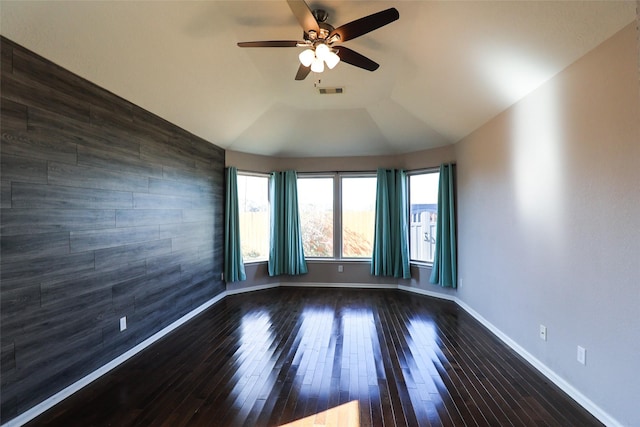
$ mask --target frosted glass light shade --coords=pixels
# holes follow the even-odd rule
[[[337,54],[333,52],[329,52],[326,56],[325,60],[326,64],[329,68],[329,69],[333,69],[339,62],[340,58]]]
[[[299,54],[299,59],[302,65],[306,67],[309,67],[312,63],[314,61],[315,57],[314,51],[310,49],[306,49]]]
[[[321,59],[317,58],[315,59],[314,59],[311,65],[311,71],[315,72],[316,73],[322,73],[324,70],[324,63]]]
[[[327,56],[327,55],[331,53],[329,47],[325,44],[320,44],[316,45],[315,51],[316,57],[321,60],[326,60]]]

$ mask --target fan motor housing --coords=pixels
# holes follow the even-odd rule
[[[317,40],[321,40],[326,41],[330,34],[334,29],[334,27],[326,22],[329,15],[325,10],[319,9],[315,9],[312,13],[318,24],[319,30],[319,34],[315,33],[315,31],[309,31],[309,33],[304,32],[303,35],[304,40],[313,42]],[[332,40],[328,43],[332,43],[338,40]]]

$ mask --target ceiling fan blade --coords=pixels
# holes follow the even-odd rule
[[[304,32],[307,33],[312,30],[319,34],[319,25],[308,6],[304,1],[300,0],[287,0],[287,2],[294,15],[297,19]]]
[[[389,9],[378,12],[345,24],[337,28],[331,32],[328,38],[329,39],[337,33],[340,37],[340,41],[343,42],[355,38],[379,28],[392,22],[399,18],[399,12],[394,8],[389,8]]]
[[[299,42],[298,41],[282,40],[280,41],[259,41],[243,42],[239,42],[236,44],[240,47],[296,47]]]
[[[379,64],[364,56],[348,48],[339,45],[336,49],[337,50],[336,54],[340,57],[341,61],[369,71],[374,71],[379,68]]]
[[[305,67],[304,65],[300,64],[297,73],[295,77],[295,80],[304,80],[310,72],[311,71],[310,67]]]

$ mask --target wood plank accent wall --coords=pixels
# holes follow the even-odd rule
[[[1,419],[4,423],[100,367],[224,290],[221,278],[223,256],[224,150],[183,130],[65,70],[2,37],[1,46],[1,273]],[[119,332],[119,318],[126,315],[128,330]]]

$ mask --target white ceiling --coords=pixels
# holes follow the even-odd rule
[[[635,19],[636,1],[353,1],[313,0],[308,3],[311,9],[321,8],[330,12],[328,22],[336,27],[392,6],[398,8],[400,20],[344,44],[381,64],[377,71],[369,72],[344,63],[321,74],[310,74],[305,81],[294,81],[300,48],[238,48],[237,41],[301,39],[302,32],[285,0],[257,1],[0,1],[0,33],[77,74],[219,146],[237,151],[276,156],[339,156],[401,154],[457,142]],[[326,87],[345,87],[342,95],[318,95],[314,86]]]

